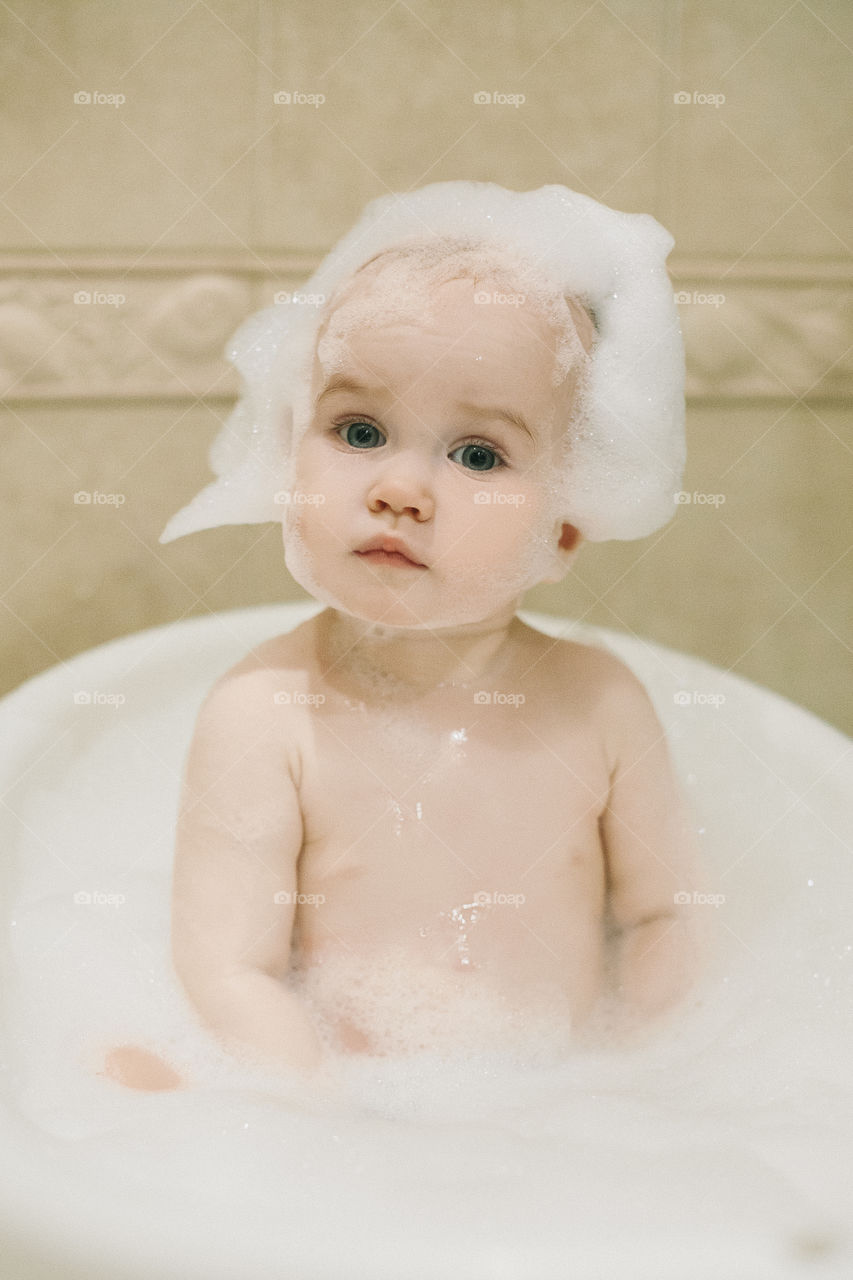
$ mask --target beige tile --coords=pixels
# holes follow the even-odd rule
[[[4,156],[10,211],[2,210],[0,232],[7,247],[135,246],[145,250],[198,244],[245,247],[251,237],[251,196],[256,159],[252,147],[259,133],[254,116],[255,55],[243,43],[252,32],[255,5],[248,1],[223,5],[232,34],[205,5],[189,6],[181,13],[164,0],[131,9],[103,0],[84,6],[23,6],[32,34],[15,29],[20,58],[8,64],[6,90],[15,112]],[[98,100],[98,95],[125,95],[120,106]],[[74,102],[80,93],[90,95],[92,102]]]
[[[672,78],[660,62],[661,4],[605,6],[502,3],[491,7],[438,4],[389,7],[382,2],[356,7],[325,0],[308,8],[264,6],[268,49],[282,71],[278,81],[261,74],[260,111],[264,120],[280,120],[280,127],[267,137],[258,176],[264,240],[326,248],[348,228],[369,198],[435,181],[463,178],[501,182],[521,190],[556,181],[604,199],[619,207],[649,210],[657,199],[654,154],[659,132],[660,79]],[[273,105],[272,92],[325,94],[322,105]],[[525,95],[522,105],[474,102],[476,93]]]
[[[237,250],[262,269],[268,254],[294,248],[325,253],[374,195],[446,178],[486,179],[519,189],[560,181],[622,208],[654,212],[675,234],[678,255],[722,255],[696,287],[718,280],[728,302],[713,317],[683,309],[695,390],[704,397],[690,409],[688,491],[724,493],[725,504],[682,507],[668,529],[642,542],[586,547],[567,583],[531,593],[528,604],[630,631],[697,654],[778,690],[853,733],[850,669],[850,429],[839,400],[849,380],[845,333],[832,302],[802,274],[802,262],[850,261],[846,120],[850,113],[853,13],[846,1],[669,3],[526,0],[460,5],[441,0],[407,5],[215,0],[197,6],[27,3],[0,12],[0,53],[9,103],[3,130],[8,211],[0,202],[0,241],[6,249],[39,248],[59,267],[68,248],[129,249],[128,319],[145,335],[160,283],[133,273],[134,259],[152,249]],[[0,619],[4,688],[72,653],[118,635],[189,614],[303,595],[284,570],[277,529],[253,526],[202,533],[163,548],[156,542],[165,520],[209,479],[204,455],[228,403],[194,404],[185,393],[219,385],[217,310],[204,330],[205,301],[178,279],[164,328],[172,345],[133,347],[119,322],[109,331],[74,313],[74,345],[47,350],[80,281],[71,273],[48,288],[12,281],[22,324],[3,354],[12,381],[45,350],[32,403],[11,405],[5,414]],[[805,322],[791,324],[774,286],[726,280],[727,263],[797,257],[796,301]],[[800,405],[749,398],[806,391],[816,381],[837,403]],[[125,503],[74,506],[78,490],[124,494]],[[80,91],[126,94],[122,107],[72,102]],[[522,106],[474,103],[477,91],[525,94]],[[276,91],[326,94],[323,105],[273,103]],[[678,91],[726,94],[724,105],[674,103]],[[150,387],[184,399],[122,400],[145,391]],[[263,278],[246,284],[246,297],[269,292]],[[208,209],[192,202],[208,186]],[[165,357],[169,379],[154,376]]]
[[[67,407],[21,406],[3,418],[4,462],[2,497],[4,555],[0,583],[0,663],[4,691],[55,662],[114,637],[190,615],[304,596],[284,568],[279,531],[275,526],[224,527],[161,547],[157,540],[169,516],[211,478],[206,465],[206,449],[220,422],[212,408],[142,404],[134,406]],[[74,494],[83,491],[97,495],[89,505],[74,504]]]
[[[849,587],[853,555],[849,497],[853,483],[853,439],[848,416],[838,406],[788,407],[780,403],[758,407],[693,407],[689,414],[689,461],[684,490],[706,498],[680,507],[669,526],[641,542],[588,545],[576,561],[576,572],[559,587],[540,588],[529,594],[527,604],[654,639],[732,670],[805,706],[850,734],[853,730],[853,599]],[[723,503],[709,503],[707,495],[722,494]]]
[[[693,102],[669,105],[669,116],[678,124],[668,143],[667,216],[681,252],[769,256],[786,253],[828,255],[849,253],[853,244],[849,199],[851,165],[848,123],[853,105],[853,12],[847,4],[833,3],[779,5],[728,0],[710,5],[693,3],[683,7],[679,92],[725,96],[723,105]]]

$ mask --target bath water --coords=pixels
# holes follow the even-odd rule
[[[227,614],[148,632],[85,654],[7,701],[6,721],[17,749],[4,760],[7,948],[5,958],[1,1134],[7,1151],[0,1202],[39,1246],[93,1277],[324,1277],[604,1279],[842,1276],[851,1275],[849,1164],[853,1147],[853,947],[848,919],[853,875],[849,810],[851,743],[802,711],[693,659],[633,640],[527,615],[539,629],[605,644],[632,666],[651,691],[694,815],[709,876],[717,948],[711,973],[663,1032],[634,1048],[535,1053],[470,1038],[463,1048],[382,1058],[340,1057],[333,1090],[326,1094],[236,1062],[197,1023],[168,962],[169,882],[180,771],[198,704],[215,676],[251,644],[301,621],[313,608],[292,606]],[[166,1056],[193,1085],[175,1093],[137,1094],[99,1075],[106,1049],[130,1041]],[[122,691],[125,703],[74,703],[78,690]]]

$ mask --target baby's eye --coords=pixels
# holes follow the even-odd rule
[[[385,442],[385,438],[376,426],[366,421],[354,420],[340,426],[337,431],[348,444],[355,448],[366,449],[375,447],[379,444]]]
[[[496,466],[501,466],[505,465],[502,458],[490,447],[476,443],[469,443],[454,450],[449,455],[452,460],[456,460],[455,455],[461,454],[459,460],[462,465],[477,471],[486,471],[492,469]]]

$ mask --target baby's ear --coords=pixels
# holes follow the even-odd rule
[[[567,522],[563,522],[562,525],[558,546],[561,551],[572,552],[578,549],[582,540],[582,536],[578,528]]]
[[[558,583],[565,577],[581,546],[583,538],[578,528],[567,522],[559,521],[555,528],[556,545],[552,571],[541,579],[541,583]]]

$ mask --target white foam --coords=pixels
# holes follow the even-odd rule
[[[671,518],[684,460],[683,347],[673,293],[664,265],[673,239],[651,216],[618,212],[556,183],[530,192],[514,192],[492,183],[458,182],[434,183],[408,194],[382,197],[369,204],[356,224],[324,260],[301,293],[317,303],[294,302],[265,309],[244,322],[226,351],[242,375],[241,399],[211,448],[210,464],[218,478],[169,521],[161,542],[223,524],[280,521],[282,507],[274,498],[287,484],[293,431],[303,429],[310,411],[309,390],[315,342],[325,306],[340,286],[375,255],[402,242],[450,235],[509,244],[553,289],[582,300],[594,313],[598,333],[583,410],[573,437],[570,467],[563,494],[567,518],[591,541],[645,537]]]
[[[167,966],[169,875],[179,767],[199,700],[234,653],[292,623],[294,610],[259,610],[236,642],[239,615],[224,615],[128,638],[49,674],[52,699],[23,701],[0,746],[9,753],[5,772],[7,912],[15,921],[4,985],[5,1040],[0,1125],[8,1140],[10,1179],[42,1187],[32,1248],[58,1224],[94,1257],[114,1232],[124,1263],[80,1271],[90,1277],[158,1276],[158,1280],[274,1279],[285,1265],[295,1277],[418,1280],[491,1276],[537,1280],[596,1274],[615,1280],[847,1278],[851,1275],[849,1162],[853,1143],[853,945],[850,941],[849,743],[804,713],[698,662],[615,635],[606,641],[648,684],[669,737],[679,778],[691,796],[711,885],[726,896],[714,913],[721,944],[714,974],[667,1032],[631,1050],[579,1052],[558,1063],[497,1049],[482,1021],[480,1051],[337,1060],[337,1091],[324,1102],[301,1094],[295,1082],[253,1071],[223,1054],[196,1023]],[[194,1089],[169,1095],[137,1095],[94,1075],[106,1047],[127,1039],[162,1053],[194,1081]],[[74,708],[73,689],[118,687],[128,696],[121,709]],[[726,696],[719,710],[673,702],[673,689],[716,689]],[[122,904],[74,903],[79,889],[125,895]],[[386,983],[389,1012],[402,998]]]

